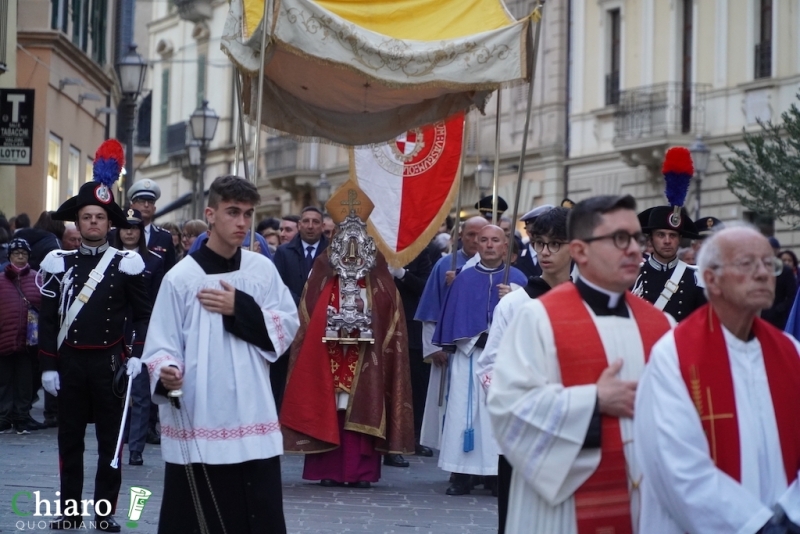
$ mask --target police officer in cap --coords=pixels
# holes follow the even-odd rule
[[[160,187],[152,179],[144,179],[138,181],[131,186],[128,193],[132,208],[140,212],[143,223],[145,239],[148,249],[156,253],[164,259],[165,271],[169,270],[176,262],[176,253],[170,232],[152,223],[156,210],[156,203],[161,195]]]
[[[133,251],[121,251],[111,247],[107,239],[110,227],[128,228],[126,217],[114,200],[111,187],[119,175],[124,159],[121,145],[115,140],[108,140],[98,149],[93,166],[94,181],[85,183],[76,195],[63,203],[53,216],[54,220],[75,221],[81,235],[81,247],[74,251],[55,250],[45,257],[40,268],[43,279],[39,354],[43,386],[47,392],[58,397],[58,442],[61,483],[61,516],[50,523],[52,529],[81,528],[81,514],[93,515],[98,529],[107,532],[120,532],[120,526],[113,517],[121,482],[120,471],[111,467],[122,416],[124,391],[115,386],[115,375],[135,378],[143,369],[139,358],[145,339],[151,308],[143,275],[144,263],[140,255]],[[98,455],[93,508],[82,510],[84,436],[89,422],[94,422],[98,445]],[[123,369],[124,333],[127,312],[137,333],[133,356]]]

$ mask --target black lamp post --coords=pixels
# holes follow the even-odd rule
[[[204,100],[201,106],[196,109],[190,117],[190,126],[193,138],[199,142],[200,158],[199,170],[197,180],[197,188],[194,209],[194,217],[198,219],[202,218],[202,213],[204,189],[204,179],[207,153],[209,144],[213,140],[218,123],[220,118],[213,110],[208,107],[208,101]]]
[[[702,140],[702,136],[698,136],[689,148],[693,162],[697,178],[696,191],[695,221],[699,218],[701,205],[701,184],[708,167],[710,158],[710,150]]]
[[[126,161],[126,173],[123,179],[123,203],[127,198],[128,190],[133,180],[134,171],[133,166],[134,141],[133,137],[135,128],[136,102],[142,91],[148,64],[142,56],[136,52],[136,44],[131,44],[127,55],[120,60],[115,66],[123,98],[121,105],[125,111],[123,115],[126,127],[125,131]]]
[[[325,205],[330,198],[331,194],[332,187],[330,183],[328,182],[326,173],[322,173],[318,183],[315,187],[317,201],[320,203],[320,207],[321,211],[325,212]]]

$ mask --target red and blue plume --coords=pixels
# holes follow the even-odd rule
[[[110,139],[103,142],[96,152],[93,167],[93,177],[94,181],[101,183],[110,188],[119,177],[124,164],[124,153],[122,145],[116,139]]]
[[[673,147],[667,151],[663,165],[662,170],[666,183],[665,193],[670,206],[675,207],[681,207],[684,205],[690,184],[691,179],[694,173],[694,169],[690,151],[684,147]]]

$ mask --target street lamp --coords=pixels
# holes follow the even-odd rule
[[[317,200],[320,203],[321,209],[324,213],[325,209],[325,205],[330,198],[331,194],[332,187],[330,183],[328,182],[326,173],[322,173],[318,183],[315,187]]]
[[[199,143],[200,158],[198,175],[196,178],[197,186],[196,195],[194,201],[194,215],[198,220],[202,215],[204,186],[205,164],[209,143],[213,140],[217,126],[219,122],[219,117],[213,110],[208,107],[208,101],[204,100],[201,105],[191,114],[189,122],[193,139]]]
[[[128,173],[123,179],[123,203],[127,198],[128,189],[133,180],[134,168],[133,162],[134,142],[133,138],[135,127],[136,101],[142,91],[148,64],[142,56],[136,52],[136,44],[130,44],[128,54],[118,61],[115,66],[123,98],[120,104],[125,110],[122,121],[125,126],[126,166]]]
[[[494,170],[490,163],[487,159],[483,159],[476,167],[475,172],[475,178],[477,187],[478,187],[481,199],[485,195],[485,192],[491,188],[494,175]]]
[[[700,214],[701,200],[701,184],[708,167],[710,159],[710,150],[702,140],[702,136],[697,136],[694,142],[690,145],[689,149],[692,159],[695,171],[697,175],[696,194],[695,221],[699,218]]]

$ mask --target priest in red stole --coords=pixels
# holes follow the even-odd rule
[[[415,447],[406,326],[400,298],[384,257],[379,253],[362,220],[368,218],[367,199],[357,189],[344,187],[350,194],[346,201],[335,196],[328,204],[346,203],[345,218],[337,208],[329,211],[337,223],[337,231],[328,250],[316,259],[300,303],[300,329],[291,350],[287,383],[280,418],[286,452],[306,454],[303,479],[320,481],[326,487],[344,485],[366,488],[379,479],[382,454],[414,454]]]
[[[653,344],[672,327],[674,320],[628,291],[638,276],[644,238],[635,210],[636,202],[630,195],[592,197],[576,204],[568,216],[569,252],[581,272],[575,284],[563,284],[518,309],[499,348],[488,396],[488,408],[496,438],[503,454],[513,467],[505,532],[526,532],[547,534],[654,533],[638,523],[638,488],[642,478],[633,446],[633,404],[636,385]]]
[[[766,238],[753,227],[728,227],[705,240],[698,257],[698,270],[705,283],[709,304],[700,308],[656,344],[636,395],[635,443],[644,470],[642,524],[654,526],[651,531],[661,534],[704,533],[757,533],[800,533],[800,343],[759,318],[760,311],[770,307],[774,298],[775,277],[782,269]]]

